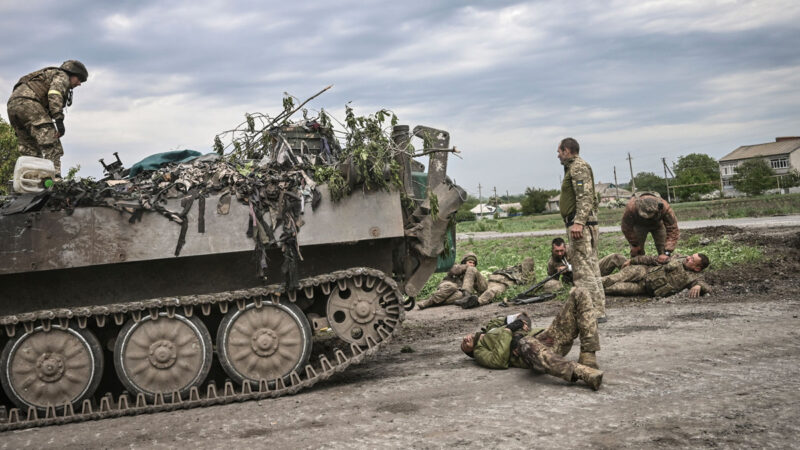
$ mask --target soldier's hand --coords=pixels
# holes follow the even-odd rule
[[[576,223],[571,226],[570,231],[571,238],[577,240],[582,239],[582,233],[584,225]]]
[[[701,292],[701,286],[697,285],[692,287],[689,291],[689,297],[692,298],[696,298],[700,296]]]
[[[518,319],[513,322],[507,325],[506,326],[507,329],[513,332],[516,331],[523,329],[526,325],[520,320]]]
[[[670,257],[668,255],[664,254],[660,254],[657,258],[657,262],[660,264],[663,264],[669,261]]]
[[[65,128],[64,124],[63,119],[58,119],[55,123],[58,135],[59,138],[64,136],[65,134]]]
[[[623,268],[627,267],[631,265],[631,260],[629,259],[622,264],[621,268]]]
[[[631,257],[633,257],[638,256],[641,252],[642,251],[641,247],[637,246],[632,246],[630,250]]]

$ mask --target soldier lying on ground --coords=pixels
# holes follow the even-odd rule
[[[563,307],[547,329],[530,330],[530,319],[523,313],[512,316],[503,316],[493,319],[479,332],[465,336],[461,344],[461,350],[482,366],[493,369],[505,369],[509,367],[529,368],[538,373],[545,373],[573,382],[582,380],[596,390],[601,386],[603,373],[598,367],[595,352],[600,349],[595,310],[590,295],[581,288],[573,288]],[[564,357],[571,349],[575,337],[580,337],[581,352],[578,362],[568,361]]]
[[[478,261],[477,257],[474,253],[470,252],[464,256],[459,264],[452,267],[448,272],[446,276],[438,286],[436,292],[428,298],[417,303],[420,310],[428,307],[453,304],[457,301],[474,293],[483,293],[487,288],[487,281],[477,268]]]
[[[551,254],[547,264],[547,275],[551,276],[570,264],[567,258],[568,246],[562,238],[554,238],[551,244]],[[622,255],[616,253],[607,256],[600,259],[599,264],[601,275],[604,276],[611,274],[614,270],[620,268],[627,259]],[[572,284],[572,274],[570,270],[555,278],[546,282],[542,288],[542,293],[550,293],[558,291],[566,284]]]
[[[656,193],[642,192],[634,195],[627,203],[621,222],[621,229],[631,247],[630,253],[631,257],[645,255],[644,246],[648,234],[652,234],[655,245],[658,252],[658,263],[665,263],[675,249],[679,238],[679,232],[677,219],[668,202],[661,198]]]
[[[686,288],[690,288],[689,297],[694,298],[711,292],[711,288],[703,281],[699,273],[709,265],[708,256],[698,253],[689,256],[672,258],[665,264],[659,263],[659,259],[654,256],[637,256],[626,262],[618,273],[603,277],[603,284],[606,294],[613,295],[648,295],[658,297],[665,297],[675,294]]]
[[[473,308],[491,303],[493,299],[507,290],[510,286],[517,285],[528,285],[535,282],[535,266],[533,257],[526,257],[521,264],[497,270],[488,277],[488,287],[480,296],[472,295],[463,298],[454,302],[457,305],[465,309]]]

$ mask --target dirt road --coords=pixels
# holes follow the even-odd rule
[[[410,312],[400,337],[374,359],[298,395],[271,400],[12,432],[0,435],[0,448],[272,448],[444,448],[512,448],[793,447],[800,432],[800,384],[800,299],[797,295],[800,264],[800,231],[796,228],[776,232],[736,233],[734,237],[767,247],[772,254],[768,261],[755,266],[708,274],[715,291],[714,296],[691,300],[683,294],[660,300],[609,298],[609,322],[600,327],[602,350],[597,357],[606,374],[600,392],[524,370],[491,371],[478,367],[457,349],[461,336],[495,315],[510,313],[494,304],[473,310],[445,307]],[[561,304],[550,302],[525,307],[537,325],[547,325]],[[577,345],[568,357],[577,358]]]

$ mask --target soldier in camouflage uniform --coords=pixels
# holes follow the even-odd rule
[[[23,155],[48,159],[52,161],[56,169],[56,173],[60,173],[61,164],[60,159],[64,152],[59,139],[65,135],[64,118],[64,108],[72,104],[72,90],[88,79],[88,72],[81,62],[73,60],[65,61],[60,67],[48,67],[22,77],[14,87],[7,105],[7,110],[10,124],[13,128],[17,137],[19,151]]]
[[[464,336],[461,345],[462,351],[474,359],[482,366],[494,369],[505,369],[509,367],[529,368],[539,373],[545,373],[573,382],[581,379],[596,390],[601,386],[603,372],[599,370],[595,354],[600,348],[593,303],[589,294],[581,288],[573,288],[562,309],[547,329],[530,329],[530,323],[526,316],[501,316],[490,321],[484,329],[477,333]],[[580,338],[581,353],[578,362],[569,361],[564,358],[569,352],[576,337]]]
[[[618,273],[603,277],[603,284],[608,295],[648,295],[658,297],[666,297],[679,292],[685,288],[689,288],[689,297],[694,298],[711,292],[711,288],[703,281],[699,273],[709,265],[709,260],[705,254],[695,253],[694,255],[673,258],[665,264],[660,264],[656,256],[638,256],[630,259]]]
[[[624,212],[621,224],[622,231],[631,247],[631,258],[645,254],[644,247],[648,234],[652,234],[655,245],[659,255],[658,258],[660,263],[665,263],[674,251],[679,239],[679,230],[676,216],[669,204],[656,193],[642,192],[634,195],[628,202]]]
[[[526,257],[521,264],[495,271],[488,278],[488,287],[479,297],[474,294],[456,301],[455,304],[465,309],[473,308],[491,303],[496,297],[504,292],[510,287],[514,285],[527,285],[535,282],[535,266],[533,257]]]
[[[448,272],[446,276],[438,286],[436,292],[428,298],[417,303],[419,309],[423,309],[428,307],[453,304],[457,301],[474,293],[483,293],[487,288],[487,282],[484,276],[478,271],[477,266],[478,262],[477,257],[474,253],[469,252],[462,258],[461,263],[452,267]]]
[[[551,249],[551,254],[547,264],[547,276],[552,276],[559,272],[561,269],[570,265],[567,255],[569,247],[562,238],[556,238],[552,240]],[[615,253],[601,258],[598,264],[600,269],[601,276],[605,276],[610,274],[615,270],[620,268],[628,259],[621,254]],[[542,292],[546,293],[550,293],[558,291],[566,284],[572,284],[573,280],[573,275],[571,271],[567,270],[558,276],[546,282],[542,287]]]
[[[561,214],[566,226],[570,243],[568,258],[573,267],[574,286],[584,288],[592,297],[598,319],[601,323],[606,321],[605,300],[597,254],[598,238],[598,230],[597,213],[598,203],[594,187],[594,180],[592,170],[588,163],[579,156],[579,144],[574,138],[564,138],[558,146],[558,157],[564,167],[564,174],[559,205]]]

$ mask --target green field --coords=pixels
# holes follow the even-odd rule
[[[671,205],[680,221],[725,218],[756,217],[779,215],[796,214],[800,213],[800,194],[789,194],[725,199],[695,202],[675,203]],[[474,232],[483,231],[514,232],[557,229],[564,227],[560,215],[556,213],[492,220],[494,219],[459,223],[457,227],[458,232]],[[598,220],[601,226],[619,225],[623,211],[623,208],[600,208]]]
[[[540,280],[546,277],[546,264],[549,256],[552,237],[510,237],[490,240],[471,240],[459,242],[457,248],[457,262],[467,252],[474,252],[479,258],[479,270],[488,276],[492,271],[519,263],[527,256],[533,256],[536,264],[536,279]],[[701,245],[702,235],[695,234],[680,241],[679,247],[681,254],[705,253],[711,261],[710,271],[758,261],[763,257],[763,251],[757,247],[744,245],[732,241],[725,236],[713,238],[705,245]],[[600,238],[598,253],[600,257],[613,253],[619,253],[628,256],[629,246],[621,233],[603,233]],[[436,274],[428,282],[419,297],[424,298],[431,294],[445,274]],[[652,255],[656,252],[651,240],[646,245],[646,252]],[[522,291],[523,286],[506,292],[506,296],[513,296]]]

